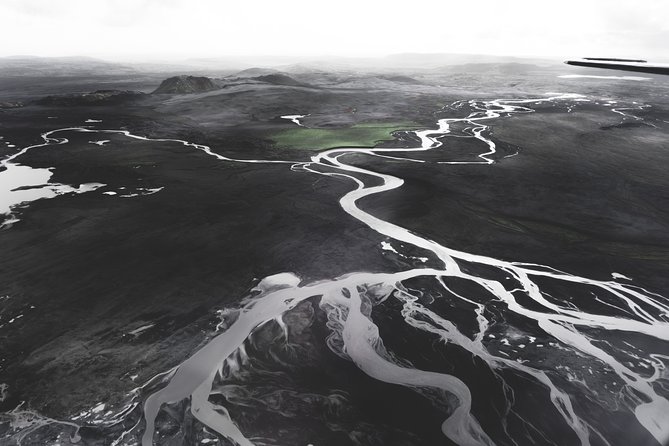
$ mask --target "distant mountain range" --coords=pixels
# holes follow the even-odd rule
[[[0,58],[0,74],[7,76],[61,76],[115,74],[135,74],[139,71],[133,67],[128,65],[105,61],[88,57],[57,57],[12,56]]]
[[[389,73],[410,72],[462,65],[477,64],[524,64],[543,65],[559,64],[563,61],[552,60],[476,55],[448,54],[420,54],[408,53],[372,58],[333,57],[329,58],[305,58],[252,57],[242,58],[236,57],[186,60],[181,62],[163,63],[117,63],[89,57],[50,57],[20,56],[0,57],[0,76],[76,76],[99,75],[128,75],[146,73],[187,73],[218,77],[236,73],[236,77],[253,78],[275,74],[279,71],[287,73],[310,71],[314,72],[336,70],[361,70],[369,72]]]

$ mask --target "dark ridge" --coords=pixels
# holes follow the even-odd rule
[[[97,105],[110,105],[119,104],[131,100],[138,99],[146,95],[144,93],[136,91],[118,90],[98,90],[90,93],[84,93],[60,95],[50,95],[34,102],[39,105],[58,106],[74,106]]]
[[[381,79],[383,79],[399,83],[412,84],[422,84],[422,82],[409,76],[401,75],[397,75],[393,76],[380,76]]]
[[[271,74],[254,77],[253,79],[264,82],[276,85],[293,86],[308,86],[302,83],[287,75],[278,73],[274,73],[276,74]]]
[[[238,78],[243,77],[252,77],[269,75],[278,73],[273,69],[265,68],[253,67],[240,71],[233,76]]]
[[[219,88],[209,77],[200,77],[183,75],[169,78],[164,80],[160,85],[152,94],[187,94],[203,92],[214,90]]]
[[[571,61],[571,60],[564,63],[575,66],[579,66],[595,68],[601,68],[614,70],[638,72],[656,74],[669,75],[669,67],[665,67],[653,65],[628,65],[617,63],[594,62],[584,61]]]
[[[585,60],[596,61],[604,61],[625,62],[646,63],[648,62],[646,60],[638,59],[634,59],[612,58],[599,58],[587,57],[583,59]]]
[[[644,122],[634,121],[632,122],[626,122],[617,124],[602,126],[601,125],[600,129],[605,130],[622,129],[629,128],[648,127],[652,127],[651,124]]]

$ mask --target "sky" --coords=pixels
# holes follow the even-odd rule
[[[657,62],[669,62],[669,0],[479,0],[471,2],[446,0],[341,0],[327,2],[308,0],[0,0],[0,56],[21,55],[54,56],[88,56],[121,61],[179,61],[188,59],[233,56],[342,56],[363,57],[402,53],[453,53],[556,58],[575,58],[593,56],[643,58]]]

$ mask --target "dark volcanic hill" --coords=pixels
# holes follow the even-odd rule
[[[210,91],[219,88],[209,77],[200,77],[183,75],[169,78],[164,80],[160,85],[153,93],[156,94],[186,94]]]
[[[280,73],[275,73],[271,74],[254,77],[253,79],[263,82],[272,84],[276,85],[293,86],[306,86],[306,84],[302,83],[291,77],[287,75]]]
[[[253,68],[248,68],[238,72],[233,77],[240,78],[244,78],[262,76],[269,75],[277,73],[276,69],[267,68],[251,67]]]

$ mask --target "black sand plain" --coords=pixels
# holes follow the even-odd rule
[[[47,79],[4,78],[0,101],[22,101],[23,107],[0,109],[0,135],[20,147],[41,143],[40,134],[51,129],[91,125],[96,128],[123,129],[152,138],[176,138],[210,146],[214,152],[240,159],[304,160],[316,153],[277,146],[271,136],[295,125],[279,116],[303,113],[309,127],[337,129],[368,122],[412,122],[419,128],[432,128],[437,119],[461,112],[441,108],[457,100],[542,97],[552,91],[586,94],[594,103],[549,103],[532,105],[536,112],[491,120],[492,139],[511,156],[489,166],[420,164],[349,154],[346,161],[405,179],[403,188],[362,200],[361,208],[449,247],[501,259],[545,264],[577,275],[605,280],[618,271],[652,292],[665,293],[669,266],[669,142],[669,80],[657,75],[646,81],[556,78],[571,67],[533,70],[431,73],[393,79],[372,74],[325,72],[292,72],[304,86],[240,83],[210,92],[182,95],[151,95],[164,76],[153,75]],[[9,384],[0,410],[9,412],[20,403],[44,416],[65,421],[101,402],[118,405],[136,385],[179,364],[212,336],[219,321],[216,311],[236,304],[262,276],[291,271],[307,282],[329,279],[354,271],[400,271],[412,261],[379,248],[386,239],[342,211],[337,200],[354,186],[350,181],[293,171],[285,164],[244,164],[218,161],[179,143],[132,140],[122,136],[64,132],[69,144],[33,149],[16,161],[34,167],[54,167],[52,181],[67,184],[99,182],[107,185],[94,192],[37,201],[17,210],[20,221],[0,233],[0,324],[0,382]],[[323,315],[314,299],[292,311],[291,333],[304,349],[293,353],[272,345],[276,327],[262,328],[249,348],[257,369],[276,372],[257,376],[248,389],[285,389],[283,411],[232,405],[230,413],[261,444],[449,445],[439,428],[445,411],[411,390],[378,383],[326,349]],[[390,303],[388,311],[374,315],[389,328],[383,337],[388,348],[419,366],[438,355],[444,369],[469,383],[480,419],[496,435],[493,422],[504,398],[487,369],[441,344],[425,352],[414,346],[435,343],[392,319],[397,313]],[[111,104],[78,105],[40,104],[33,102],[45,96],[104,89],[139,90],[148,94]],[[654,439],[627,416],[619,413],[601,421],[622,444],[654,444]],[[199,444],[202,435],[187,414],[163,420],[164,444]],[[82,427],[80,444],[108,445],[118,432],[140,419],[138,410],[119,427]],[[20,444],[50,444],[64,428],[52,424],[31,434]],[[550,414],[543,421],[555,444],[578,444],[565,426],[551,425]],[[154,194],[125,200],[103,192],[164,187]],[[464,156],[479,153],[484,147],[444,138],[445,144]],[[609,99],[630,105],[634,120],[612,112],[604,104]],[[398,132],[379,146],[412,144],[411,135]],[[517,397],[518,406],[532,405],[532,395],[543,391],[528,382],[526,395]],[[8,438],[9,422],[0,423],[0,444],[16,444]],[[286,390],[317,395],[309,406]],[[91,138],[112,140],[103,148],[88,143]],[[129,333],[148,324],[152,327],[135,335]],[[584,400],[578,410],[595,410]],[[508,429],[526,430],[519,421]],[[527,444],[540,441],[526,433]],[[3,157],[13,153],[3,145]]]

